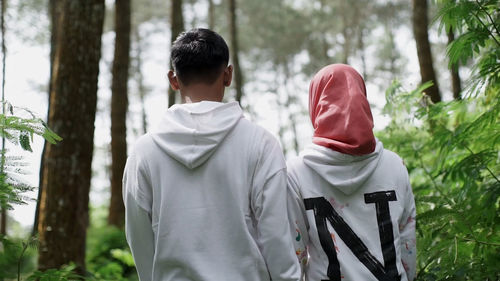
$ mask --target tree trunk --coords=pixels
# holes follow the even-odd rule
[[[121,228],[124,224],[124,207],[122,193],[122,178],[127,156],[126,127],[126,119],[128,103],[128,90],[127,86],[129,74],[130,48],[131,14],[130,0],[115,0],[115,44],[114,59],[112,69],[112,83],[111,120],[111,154],[112,158],[111,169],[111,197],[108,216],[108,223]]]
[[[184,21],[182,7],[182,0],[172,0],[171,5],[172,3],[171,10],[171,46],[175,40],[180,33],[184,30]],[[176,92],[170,87],[168,87],[168,107],[169,107],[176,103]],[[170,69],[172,69],[172,64],[170,60]]]
[[[433,82],[432,86],[425,90],[426,94],[431,98],[432,102],[436,103],[441,101],[441,96],[439,90],[438,83],[433,66],[433,60],[429,41],[428,32],[427,0],[412,0],[413,6],[413,12],[412,16],[414,37],[415,37],[421,75],[422,83],[429,81]]]
[[[2,68],[1,100],[2,108],[1,113],[5,115],[6,110],[4,102],[5,102],[5,96],[6,62],[6,55],[7,55],[5,39],[6,35],[5,24],[6,4],[6,0],[1,0],[0,14],[1,36]],[[6,207],[0,206],[0,235],[7,235],[7,211]],[[1,143],[0,162],[0,173],[4,175],[5,161],[5,138],[3,135],[1,139],[2,145]]]
[[[234,72],[233,74],[234,78],[234,85],[236,92],[236,101],[241,104],[241,100],[243,95],[243,78],[240,66],[239,59],[239,54],[238,37],[237,39],[238,33],[236,19],[236,0],[229,0],[229,14],[228,12],[229,20],[229,31],[230,41],[232,60]]]
[[[61,5],[57,5],[62,1],[53,0],[49,0],[49,16],[51,24],[51,35],[50,58],[50,77],[52,77],[54,60],[56,46],[57,26],[57,20],[61,11],[60,12]],[[39,175],[39,186],[37,198],[33,228],[32,229],[32,235],[36,235],[38,231],[39,218],[41,197],[42,193],[43,184],[43,177],[44,161],[48,143],[44,140],[44,146],[41,155]],[[47,117],[48,117],[50,110],[50,98],[52,89],[52,84],[49,80],[48,98],[49,104],[48,102]],[[47,123],[50,128],[50,126],[47,119]]]
[[[104,0],[61,0],[61,12],[57,22],[58,29],[56,47],[54,55],[51,83],[49,123],[54,131],[64,139],[56,145],[47,144],[43,174],[42,192],[40,208],[39,231],[40,244],[38,265],[41,270],[59,267],[72,261],[76,264],[78,273],[85,273],[85,253],[86,231],[88,224],[88,207],[93,147],[94,125],[96,109],[99,62],[101,54],[101,41],[104,13]]]
[[[2,208],[0,215],[0,235],[6,236],[7,234],[7,229],[6,231],[7,223],[7,210],[6,208]]]
[[[208,0],[208,25],[209,29],[213,30],[214,29],[215,21],[215,16],[214,5],[213,0]]]
[[[294,92],[287,89],[291,84],[290,78],[291,76],[289,68],[288,62],[283,62],[283,75],[284,73],[283,82],[283,86],[285,90],[286,98],[285,108],[290,109],[293,104],[295,99],[291,97]],[[297,127],[296,114],[292,112],[291,114],[289,111],[290,127],[291,131],[293,140],[293,147],[297,156],[300,151],[298,140]]]
[[[452,87],[453,97],[456,101],[461,99],[461,81],[459,73],[459,68],[458,64],[459,63],[455,64],[450,67],[450,71],[452,82]],[[454,34],[452,29],[450,29],[447,34],[448,38],[448,45],[452,43],[454,40]]]
[[[144,77],[142,71],[142,38],[139,32],[138,27],[134,27],[134,36],[136,44],[135,61],[135,68],[132,73],[135,73],[135,78],[137,85],[137,89],[139,97],[141,108],[141,114],[142,134],[146,134],[147,130],[147,118],[145,104],[145,97],[147,94],[147,89],[144,83]]]

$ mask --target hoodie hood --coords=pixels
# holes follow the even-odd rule
[[[186,104],[177,104],[171,107],[162,118],[159,126],[152,133],[152,137],[154,141],[160,148],[163,151],[190,169],[194,169],[207,161],[227,135],[236,125],[243,116],[242,111],[237,102],[225,103],[203,101],[198,103]]]
[[[313,78],[310,84],[309,95],[309,111],[311,120],[314,130],[313,143],[344,153],[354,155],[365,155],[373,152],[376,144],[372,130],[373,126],[373,119],[369,104],[366,95],[366,90],[364,81],[360,74],[353,68],[344,64],[332,64],[321,69]]]
[[[375,149],[372,153],[359,156],[344,154],[319,145],[313,144],[309,146],[301,153],[304,163],[322,177],[326,181],[339,190],[348,195],[352,194],[360,188],[372,174],[377,167],[384,150],[383,145],[380,141],[376,140],[376,145]]]

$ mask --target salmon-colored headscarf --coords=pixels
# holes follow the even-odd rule
[[[353,68],[347,65],[341,64],[332,64],[321,69],[313,78],[310,84],[309,95],[309,110],[312,123],[314,130],[313,143],[323,146],[342,153],[353,155],[361,155],[368,154],[374,151],[376,144],[375,138],[373,134],[373,119],[369,104],[366,95],[366,90],[364,81],[360,74]]]

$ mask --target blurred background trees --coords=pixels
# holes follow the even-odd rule
[[[195,27],[211,27],[225,38],[231,49],[231,63],[235,66],[234,83],[226,92],[226,101],[240,101],[247,118],[263,126],[279,138],[286,156],[293,157],[308,144],[312,133],[307,110],[309,80],[317,70],[330,63],[350,63],[365,77],[378,138],[404,158],[410,174],[418,209],[418,280],[500,280],[500,216],[499,150],[500,142],[500,6],[498,0],[411,0],[306,0],[127,0],[105,1],[1,0],[6,6],[6,45],[21,48],[31,46],[44,61],[38,65],[23,65],[24,68],[42,69],[46,76],[28,85],[30,90],[9,84],[9,77],[30,75],[28,69],[8,67],[6,99],[39,112],[49,112],[46,122],[64,140],[56,145],[32,142],[34,159],[42,153],[41,173],[35,167],[31,173],[40,187],[36,211],[34,231],[39,233],[38,239],[29,238],[31,215],[27,218],[19,217],[17,208],[5,219],[7,236],[2,236],[0,252],[0,278],[15,278],[18,263],[23,276],[69,278],[74,270],[96,280],[128,280],[137,278],[122,229],[123,221],[120,180],[127,151],[138,137],[155,125],[166,108],[179,101],[168,86],[166,76],[169,65],[169,46],[181,31]],[[14,189],[0,189],[1,208],[5,210],[14,203],[29,202]],[[33,101],[38,96],[41,104]]]

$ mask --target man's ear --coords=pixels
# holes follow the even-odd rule
[[[234,66],[230,65],[224,70],[224,76],[223,78],[224,86],[229,87],[231,84],[233,71],[233,67]]]
[[[179,84],[178,78],[172,70],[171,69],[168,73],[168,77],[171,88],[176,91],[180,89]]]

